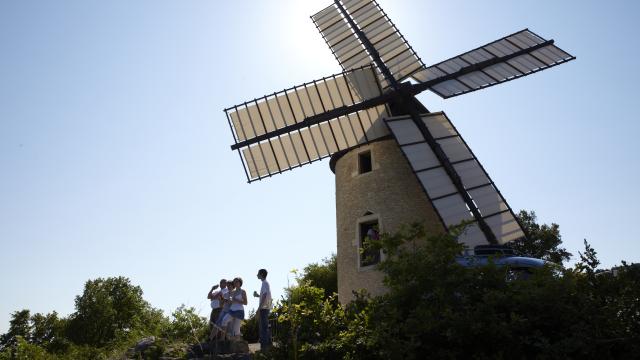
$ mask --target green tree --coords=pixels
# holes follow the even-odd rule
[[[198,342],[207,337],[209,328],[207,318],[199,316],[194,307],[187,307],[183,304],[172,313],[172,320],[166,333],[167,336],[173,339],[187,341]]]
[[[10,347],[15,346],[18,341],[18,337],[21,337],[23,339],[28,339],[31,334],[30,311],[26,309],[21,310],[13,312],[11,316],[10,324],[8,332],[4,334],[0,337],[0,350]]]
[[[576,270],[580,272],[585,273],[592,276],[595,275],[598,265],[599,267],[600,262],[597,258],[597,254],[596,250],[592,248],[590,244],[589,245],[586,239],[582,242],[584,243],[585,251],[583,252],[579,252],[580,261],[576,265]]]
[[[45,349],[37,345],[32,344],[21,336],[16,336],[16,341],[13,347],[2,352],[0,352],[0,360],[51,360],[59,358],[55,355],[47,353]]]
[[[537,223],[537,217],[534,211],[522,210],[516,215],[528,235],[528,239],[521,239],[509,243],[510,246],[522,254],[528,256],[547,260],[559,264],[569,260],[572,254],[561,246],[562,242],[558,224],[554,223],[550,225],[544,224],[541,225]]]
[[[400,233],[382,240],[383,249],[392,255],[380,265],[390,292],[371,301],[371,342],[381,358],[420,358],[420,354],[431,354],[436,357],[515,358],[529,357],[542,358],[619,358],[627,354],[639,353],[640,347],[638,327],[619,315],[638,309],[637,287],[640,279],[637,273],[625,268],[619,276],[593,276],[598,262],[595,251],[586,242],[583,260],[588,271],[577,271],[550,266],[536,270],[528,281],[511,281],[507,269],[491,265],[475,268],[460,267],[453,260],[460,251],[455,236],[447,235],[419,237],[424,232],[415,225]]]
[[[73,342],[98,347],[102,347],[114,341],[118,338],[123,338],[139,332],[153,334],[158,333],[162,315],[161,311],[151,307],[149,303],[143,299],[143,293],[141,287],[132,285],[129,279],[124,277],[112,277],[105,279],[101,278],[87,281],[82,295],[77,296],[75,300],[75,312],[71,314],[67,330],[68,336]]]
[[[45,348],[48,352],[55,353],[59,353],[63,352],[68,348],[69,344],[68,340],[65,338],[66,320],[59,318],[57,312],[53,311],[52,313],[46,314],[35,313],[31,318],[32,331],[29,339],[29,343]]]
[[[298,280],[299,282],[303,282],[311,286],[325,290],[324,291],[324,297],[328,298],[337,293],[337,262],[336,255],[334,253],[329,257],[324,259],[319,263],[313,263],[308,265],[304,268],[301,276]]]

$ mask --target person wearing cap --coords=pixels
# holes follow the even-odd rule
[[[271,307],[272,297],[271,299],[270,285],[266,279],[268,274],[266,269],[259,269],[257,276],[262,282],[260,294],[254,291],[254,297],[259,297],[259,333],[261,350],[265,350],[271,346],[271,337],[269,333],[269,325],[268,320]]]

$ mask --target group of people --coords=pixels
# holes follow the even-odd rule
[[[240,328],[242,320],[245,320],[244,306],[247,305],[247,296],[245,290],[242,289],[243,281],[239,276],[231,280],[221,279],[218,285],[213,285],[206,298],[210,299],[212,311],[210,317],[211,332],[210,339],[215,339],[222,334],[231,337],[237,337],[241,336]],[[259,306],[258,310],[259,320],[259,332],[261,349],[263,350],[271,346],[271,337],[269,331],[268,319],[272,301],[269,283],[267,281],[267,269],[260,269],[257,274],[258,279],[262,282],[260,293],[254,291],[253,296],[259,298]]]

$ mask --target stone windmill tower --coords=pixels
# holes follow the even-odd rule
[[[526,236],[511,208],[447,116],[441,112],[431,112],[414,97],[427,89],[446,99],[519,78],[576,59],[555,45],[527,29],[515,33],[427,68],[375,0],[336,0],[333,4],[311,17],[344,71],[225,109],[235,142],[230,148],[239,152],[248,181],[260,180],[329,157],[336,181],[338,283],[341,302],[351,300],[351,290],[365,288],[374,294],[382,292],[381,274],[372,269],[384,254],[365,254],[362,250],[364,241],[382,231],[395,231],[401,224],[415,221],[424,222],[430,232],[442,232],[464,220],[471,221],[473,225],[458,239],[470,247],[481,244],[501,244]]]

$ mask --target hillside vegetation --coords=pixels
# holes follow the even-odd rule
[[[337,269],[335,256],[307,266],[297,277],[297,284],[289,288],[273,309],[271,320],[275,346],[269,352],[253,354],[255,359],[386,359],[459,358],[488,359],[533,358],[550,359],[585,358],[589,359],[638,358],[640,353],[640,267],[624,263],[608,272],[598,268],[597,252],[585,241],[577,263],[571,267],[562,266],[572,255],[563,248],[558,225],[538,225],[534,212],[520,212],[519,217],[530,235],[529,239],[511,245],[524,254],[552,261],[556,263],[536,270],[526,280],[514,278],[508,269],[491,264],[474,268],[461,267],[453,260],[462,250],[455,233],[435,236],[426,234],[421,224],[410,224],[396,234],[385,234],[373,245],[388,254],[377,268],[384,273],[388,293],[375,298],[361,291],[356,293],[356,300],[346,306],[340,306],[337,296]],[[123,358],[150,359],[187,357],[188,346],[206,340],[208,322],[189,307],[181,306],[168,317],[144,300],[142,289],[123,277],[87,280],[83,293],[75,298],[75,312],[63,318],[55,312],[48,314],[33,314],[27,309],[12,312],[9,332],[0,336],[0,359],[118,359]],[[256,319],[251,315],[243,326],[243,334],[252,342],[257,340]],[[144,339],[152,339],[151,346],[135,348]]]

